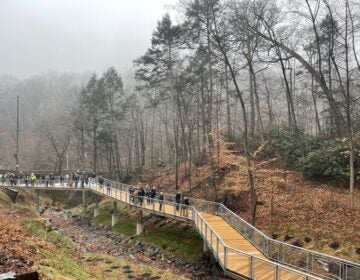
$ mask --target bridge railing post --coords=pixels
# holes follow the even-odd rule
[[[253,278],[254,273],[253,266],[253,257],[254,256],[250,255],[249,271],[249,276],[252,280]]]
[[[208,241],[208,227],[206,222],[205,225],[205,233],[206,239],[205,237],[207,243]]]

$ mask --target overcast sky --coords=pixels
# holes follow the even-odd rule
[[[143,54],[150,45],[150,38],[158,19],[175,4],[177,0],[0,0],[0,74],[12,74],[22,78],[41,73],[50,69],[61,71],[82,72],[87,70],[101,72],[110,66],[114,66],[121,71],[128,69],[132,66],[132,60]]]

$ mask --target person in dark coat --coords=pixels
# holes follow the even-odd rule
[[[164,199],[164,197],[163,192],[160,192],[159,199],[159,211],[162,211],[162,207]]]
[[[175,196],[175,203],[177,204],[176,206],[176,210],[179,211],[179,205],[181,201],[181,194],[178,190]]]
[[[128,190],[130,199],[130,202],[134,203],[135,202],[134,199],[134,190],[133,186],[130,186]]]
[[[188,217],[188,211],[190,204],[189,198],[186,196],[184,196],[183,201],[184,207],[183,205],[184,209],[184,216]]]
[[[152,202],[154,202],[153,199],[155,199],[156,195],[156,190],[155,186],[151,188],[153,189],[150,190],[150,197],[152,200]]]
[[[144,189],[141,187],[138,191],[138,201],[141,207],[142,207],[143,203],[143,201],[145,193]]]

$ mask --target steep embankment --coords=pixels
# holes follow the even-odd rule
[[[282,159],[278,158],[265,161],[261,159],[261,148],[254,154],[255,160],[253,170],[258,195],[257,226],[271,237],[299,246],[304,247],[351,260],[360,261],[360,195],[359,186],[356,186],[355,199],[358,208],[352,210],[349,206],[349,193],[346,182],[335,182],[317,181],[306,178],[299,172],[287,170]],[[240,154],[233,151],[222,150],[216,161],[216,177],[212,177],[211,166],[206,164],[198,167],[192,171],[191,179],[184,171],[184,164],[180,168],[180,183],[182,192],[195,197],[221,201],[234,211],[246,219],[250,216],[249,210],[250,200],[247,183],[246,161]],[[169,192],[174,192],[174,170],[168,167],[143,172],[144,176],[134,184],[142,185],[149,181],[159,188]],[[214,178],[216,182],[216,189],[211,182]],[[189,189],[190,181],[193,188]]]
[[[124,257],[121,255],[114,256],[105,250],[97,250],[90,252],[84,249],[75,242],[66,236],[64,232],[54,227],[47,219],[35,217],[32,204],[33,198],[32,193],[21,191],[19,195],[19,203],[14,204],[0,191],[0,273],[12,271],[18,274],[35,271],[40,272],[40,279],[131,279],[155,279],[187,279],[187,277],[179,276],[175,274],[168,268],[164,269]],[[77,238],[81,237],[76,230]],[[46,201],[43,197],[41,201]]]

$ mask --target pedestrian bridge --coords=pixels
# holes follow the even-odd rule
[[[68,190],[83,191],[83,206],[86,207],[85,200],[86,193],[90,191],[112,199],[116,210],[116,201],[145,211],[149,211],[170,218],[193,222],[195,227],[204,240],[204,249],[209,250],[220,265],[226,275],[234,279],[278,280],[308,280],[329,279],[360,280],[360,264],[291,245],[277,240],[271,239],[220,203],[190,198],[190,205],[188,206],[174,203],[174,195],[164,194],[164,200],[151,199],[149,204],[146,197],[141,205],[137,200],[136,196],[130,195],[128,190],[130,186],[125,184],[104,179],[102,186],[98,182],[86,185],[82,188],[75,188],[63,183],[55,181],[47,187],[39,181],[27,186],[19,180],[17,185],[10,188],[26,188],[36,190],[36,198],[37,210],[39,210],[39,196],[40,190]]]

